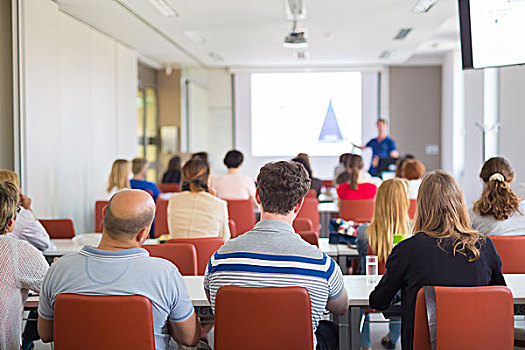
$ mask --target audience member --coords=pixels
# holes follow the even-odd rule
[[[339,156],[339,162],[334,169],[334,183],[338,176],[346,171],[346,159],[350,157],[353,154],[351,153],[344,153]]]
[[[400,157],[396,162],[396,164],[395,177],[402,178],[404,178],[404,174],[402,173],[403,169],[403,164],[406,160],[415,158],[416,157],[410,154],[406,154],[404,157]]]
[[[470,210],[470,217],[473,228],[486,235],[503,235],[507,236],[518,235],[525,235],[525,201],[520,200],[517,195],[512,189],[510,185],[514,178],[514,173],[509,162],[504,157],[493,157],[485,162],[480,173],[480,177],[484,183],[483,191],[480,198]]]
[[[120,192],[113,196],[105,209],[103,235],[97,248],[87,245],[78,253],[66,255],[53,264],[46,277],[40,297],[39,309],[38,329],[43,342],[53,341],[54,306],[57,295],[65,293],[93,295],[127,295],[134,294],[144,296],[151,300],[155,341],[155,349],[168,349],[170,337],[179,343],[189,346],[196,346],[200,335],[200,325],[195,315],[193,307],[184,282],[177,268],[167,260],[149,257],[148,252],[140,247],[148,237],[155,211],[155,204],[150,195],[143,191],[131,190]]]
[[[376,184],[376,179],[379,180],[378,186],[381,182],[381,179],[377,177],[372,177],[369,172],[364,169],[364,165],[363,158],[359,155],[353,154],[346,158],[345,167],[345,171],[339,174],[339,176],[335,180],[336,187],[342,183],[347,182],[350,180],[351,169],[356,168],[359,170],[358,183],[372,183]]]
[[[195,159],[198,158],[202,160],[208,164],[209,164],[208,159],[208,153],[206,152],[198,152],[193,154],[192,153],[191,159]]]
[[[255,206],[255,181],[250,177],[239,173],[244,158],[242,153],[237,150],[231,150],[227,152],[223,161],[225,166],[228,168],[228,174],[223,176],[218,177],[213,180],[213,187],[218,197],[223,199],[240,200],[250,199]]]
[[[357,245],[360,258],[358,274],[365,274],[366,258],[370,250],[371,255],[377,255],[379,263],[385,263],[393,247],[393,240],[394,234],[409,236],[409,226],[408,207],[409,207],[407,183],[403,179],[394,178],[385,181],[379,186],[375,201],[375,207],[373,217],[371,223],[360,225],[357,230]],[[401,327],[399,319],[389,323],[389,332],[387,336],[383,337],[381,341],[384,346],[389,349],[394,349],[397,342],[400,336]],[[371,349],[369,318],[367,313],[361,334],[361,349]]]
[[[360,183],[359,178],[364,166],[363,164],[362,157],[358,155],[352,155],[347,161],[347,165],[346,174],[340,175],[338,180],[347,180],[338,185],[337,192],[340,199],[347,200],[353,200],[370,199],[374,198],[378,187],[374,183],[364,182]]]
[[[130,183],[129,176],[131,172],[131,167],[130,162],[124,159],[118,159],[114,161],[108,180],[108,184],[106,189],[107,199],[111,198],[114,194],[123,190],[131,189]]]
[[[155,200],[156,200],[160,193],[158,186],[154,183],[146,180],[146,174],[148,165],[144,158],[134,158],[132,161],[132,167],[133,177],[130,181],[131,189],[138,189],[150,192]]]
[[[424,286],[472,286],[505,285],[501,269],[501,261],[491,240],[472,229],[470,223],[462,192],[454,179],[446,172],[438,170],[430,172],[423,178],[417,201],[417,208],[413,232],[414,236],[401,242],[394,247],[386,263],[386,272],[369,298],[369,303],[372,308],[385,311],[394,301],[397,294],[401,289],[402,327],[402,349],[412,349],[413,339],[415,306],[417,293]]]
[[[181,179],[181,160],[179,156],[175,156],[170,159],[167,171],[163,174],[162,183],[180,183]]]
[[[342,316],[348,309],[348,299],[340,269],[332,259],[315,247],[306,242],[294,232],[292,224],[303,203],[303,199],[310,187],[309,177],[304,167],[294,162],[281,161],[267,164],[260,170],[257,180],[256,198],[261,207],[261,220],[254,229],[223,245],[209,261],[204,280],[204,289],[214,309],[217,290],[222,286],[265,287],[302,286],[309,291],[311,301],[312,326],[314,334],[314,348],[321,349],[337,349],[337,340],[326,336],[327,329],[332,330],[335,326],[321,320],[325,309]],[[327,342],[335,345],[328,347],[324,346]],[[248,276],[245,271],[253,271]]]
[[[43,251],[49,248],[50,244],[50,238],[47,232],[40,222],[37,219],[31,208],[32,200],[23,194],[20,188],[20,182],[19,177],[15,172],[8,170],[0,170],[0,181],[10,182],[15,185],[18,190],[20,200],[19,205],[19,210],[14,228],[7,236],[14,238],[27,241],[39,250]]]
[[[0,182],[0,286],[0,318],[1,322],[0,335],[0,350],[21,350],[21,338],[22,316],[25,303],[29,290],[40,291],[45,276],[49,266],[42,255],[37,249],[27,242],[7,236],[6,233],[14,231],[17,212],[19,208],[19,188],[11,182]]]
[[[298,156],[294,158],[293,157],[292,161],[302,164],[305,168],[310,178],[311,182],[311,188],[309,189],[315,190],[317,198],[321,193],[321,190],[323,185],[321,180],[313,177],[312,172],[308,158],[307,158],[303,156]]]
[[[401,172],[406,180],[408,180],[409,195],[409,199],[413,200],[417,199],[418,190],[422,181],[422,178],[426,171],[425,167],[419,160],[415,159],[406,159],[403,163]]]
[[[209,168],[206,162],[199,158],[195,158],[188,161],[182,168],[182,192],[174,193],[169,201],[167,210],[168,216],[168,225],[171,238],[223,237],[226,240],[230,238],[227,203],[223,200],[207,192],[210,185]]]

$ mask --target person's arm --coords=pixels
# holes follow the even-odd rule
[[[492,273],[489,285],[499,285],[506,286],[506,282],[502,273],[502,264],[501,259],[498,254],[492,241],[488,236],[485,243],[486,246],[483,253],[488,253],[492,260],[491,265],[492,269]]]
[[[396,146],[395,142],[392,139],[391,142],[389,156],[392,158],[397,158],[399,157],[399,153]]]
[[[39,315],[38,318],[37,328],[38,330],[38,334],[43,342],[46,343],[52,342],[54,338],[53,337],[53,333],[54,321],[43,318]]]
[[[327,302],[326,309],[332,313],[336,315],[341,315],[345,314],[348,310],[349,305],[349,301],[346,289],[343,287],[342,291],[338,297],[334,299],[329,299]]]
[[[385,266],[386,270],[379,283],[372,292],[369,297],[369,304],[373,309],[384,310],[391,306],[394,297],[401,288],[407,267],[404,266],[404,259],[408,258],[403,256],[407,252],[403,249],[404,245],[402,241],[394,248],[388,258]]]
[[[327,257],[330,261],[330,268],[332,272],[327,282],[328,282],[329,293],[327,302],[326,309],[334,314],[339,315],[345,314],[348,310],[349,305],[349,301],[346,289],[344,287],[344,283],[340,267],[339,267],[331,257]]]
[[[9,234],[14,237],[28,242],[41,251],[48,249],[50,245],[50,238],[47,232],[40,222],[36,218],[30,207],[23,207],[17,217],[15,224],[15,228],[13,232]]]
[[[18,257],[17,275],[20,288],[27,289],[40,292],[47,272],[49,268],[49,266],[41,252],[27,242],[23,241],[18,241],[17,249]]]
[[[154,199],[156,200],[157,198],[160,194],[161,193],[159,188],[158,187],[155,183],[152,183],[153,186],[150,187],[152,187],[151,190],[152,190]]]
[[[223,208],[222,221],[223,219],[221,233],[220,231],[219,236],[223,237],[226,241],[230,239],[231,237],[231,233],[229,227],[229,221],[228,210],[226,202],[224,202]]]
[[[201,332],[201,326],[199,321],[194,312],[189,318],[184,321],[180,322],[175,322],[170,320],[168,323],[168,330],[173,339],[178,343],[189,347],[193,347],[198,344]]]

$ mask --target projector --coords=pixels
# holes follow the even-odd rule
[[[304,48],[308,47],[307,36],[307,34],[306,29],[294,29],[293,31],[288,34],[285,38],[283,43],[282,46],[286,48]]]

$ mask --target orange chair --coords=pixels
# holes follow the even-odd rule
[[[51,239],[72,239],[75,235],[75,230],[73,221],[70,219],[39,219],[40,222],[44,227],[48,233]]]
[[[228,208],[228,212],[229,218],[235,221],[236,227],[236,236],[230,235],[232,239],[239,235],[241,235],[250,230],[255,226],[256,220],[252,201],[248,199],[246,200],[227,200]]]
[[[333,180],[321,180],[322,183],[325,188],[329,188],[334,187]]]
[[[299,218],[296,218],[293,223],[293,227],[294,229],[297,233],[304,232],[314,231],[314,227],[311,219],[303,217]]]
[[[104,209],[108,202],[109,201],[96,201],[95,206],[95,232],[102,232],[103,230],[104,212],[103,214]]]
[[[417,204],[417,200],[413,199],[410,199],[409,204],[409,215],[410,219],[413,219],[415,215]]]
[[[206,237],[204,238],[179,238],[171,239],[166,243],[189,243],[194,245],[197,253],[197,271],[198,275],[204,275],[207,265],[211,257],[226,241],[221,237]]]
[[[228,223],[229,225],[230,234],[232,238],[236,237],[238,236],[237,231],[236,225],[234,220],[233,219],[229,219]]]
[[[430,287],[435,289],[435,317],[430,317],[436,321],[436,350],[468,349],[487,350],[491,349],[510,350],[514,349],[514,313],[512,292],[505,286],[490,286],[488,287]],[[418,293],[416,301],[415,321],[413,347],[414,350],[426,350],[431,349],[426,303],[423,287]]]
[[[107,349],[155,350],[155,345],[151,302],[146,297],[136,295],[114,296],[61,294],[56,299],[55,306],[54,333],[55,350],[63,350],[74,349],[78,350]]]
[[[523,253],[525,250],[525,236],[489,236],[493,242],[498,253],[502,261],[502,270],[504,274],[525,274],[525,260],[523,257]]]
[[[197,253],[194,245],[189,243],[173,243],[169,244],[163,244],[143,245],[142,248],[146,249],[150,254],[150,256],[166,259],[175,265],[183,276],[196,276],[198,271],[197,262]]]
[[[297,216],[296,221],[298,217],[299,218],[305,218],[310,219],[313,225],[313,232],[319,233],[320,220],[319,215],[318,207],[319,203],[317,198],[308,197],[304,199],[303,205]]]
[[[374,199],[366,199],[364,200],[340,200],[339,207],[340,205],[340,217],[344,220],[351,220],[356,222],[361,223],[371,222],[373,215],[375,203]]]
[[[313,231],[304,231],[300,232],[297,232],[297,234],[301,236],[302,239],[314,246],[319,247],[319,243],[318,241],[319,239],[318,234]]]
[[[155,224],[155,228],[154,237],[156,238],[163,234],[168,234],[169,230],[167,216],[167,212],[168,204],[169,200],[164,199],[159,196],[156,201]]]
[[[215,332],[214,345],[216,350],[261,350],[274,349],[278,343],[278,349],[297,350],[313,350],[313,337],[311,315],[311,302],[307,290],[303,287],[275,287],[259,288],[226,286],[219,288],[216,296],[215,313]],[[290,327],[290,318],[293,314],[293,327]]]
[[[163,193],[168,193],[181,192],[181,188],[180,184],[176,183],[160,183],[162,184],[158,184],[158,186],[159,190]]]
[[[317,191],[313,189],[310,189],[305,196],[307,198],[317,198]]]

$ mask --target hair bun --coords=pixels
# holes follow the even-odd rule
[[[500,173],[494,173],[489,177],[489,181],[498,181],[505,182],[505,180],[504,176]]]

